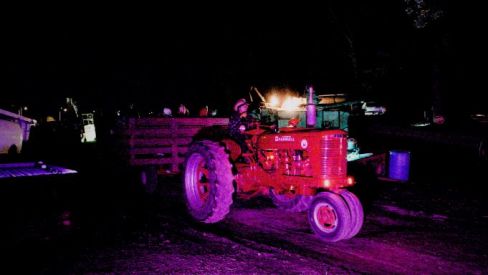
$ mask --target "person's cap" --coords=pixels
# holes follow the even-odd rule
[[[239,109],[241,107],[245,105],[249,105],[249,103],[245,100],[247,99],[242,98],[238,100],[234,106],[234,111],[236,111],[236,113]]]
[[[169,116],[173,115],[172,114],[172,112],[170,108],[164,108],[163,110],[163,114]]]

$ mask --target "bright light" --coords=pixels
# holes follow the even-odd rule
[[[276,94],[272,94],[269,99],[270,100],[268,100],[271,107],[278,107],[280,102],[279,98]]]
[[[348,177],[347,180],[347,184],[350,185],[354,184],[354,178],[352,177]]]
[[[297,97],[287,97],[283,103],[281,107],[283,109],[287,111],[293,111],[299,109],[300,105],[302,105],[302,99]]]
[[[267,96],[266,107],[274,109],[280,111],[286,111],[291,112],[304,110],[303,106],[306,104],[306,98],[296,96],[298,93],[292,90],[285,88],[273,88],[268,92]]]
[[[67,108],[64,108],[63,111],[66,112],[67,112]]]
[[[324,180],[323,184],[325,188],[331,187],[330,186],[331,183],[330,180],[327,179],[325,180]]]

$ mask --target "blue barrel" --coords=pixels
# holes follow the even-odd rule
[[[389,178],[404,181],[408,181],[409,177],[410,163],[410,151],[393,150],[389,152]]]

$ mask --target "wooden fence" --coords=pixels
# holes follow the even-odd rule
[[[127,132],[128,135],[130,164],[134,166],[141,166],[154,165],[162,168],[163,172],[170,173],[178,173],[180,164],[184,161],[184,156],[188,149],[188,145],[192,142],[193,137],[201,128],[216,125],[227,125],[229,120],[226,118],[134,118],[129,120]]]

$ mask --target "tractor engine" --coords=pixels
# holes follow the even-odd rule
[[[258,162],[261,167],[267,172],[272,173],[280,172],[281,174],[293,176],[312,176],[312,172],[309,154],[309,151],[305,150],[283,149],[263,149],[258,151]]]
[[[346,132],[339,130],[294,129],[283,131],[279,133],[261,135],[258,139],[256,148],[257,156],[257,165],[268,175],[259,177],[275,188],[278,185],[286,189],[295,189],[299,192],[308,193],[318,189],[336,189],[353,184],[352,179],[347,177],[347,136]],[[263,180],[259,180],[263,185]]]

